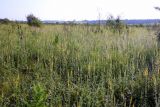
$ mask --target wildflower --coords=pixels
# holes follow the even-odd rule
[[[20,78],[19,73],[17,77],[14,81],[16,87],[18,87],[20,80]]]
[[[143,73],[144,76],[148,76],[148,68],[145,68],[144,72]]]
[[[152,79],[155,86],[157,82],[156,80],[156,76],[154,75],[153,74]]]
[[[112,82],[111,80],[110,80],[108,81],[109,89],[112,90],[112,85],[113,87]]]

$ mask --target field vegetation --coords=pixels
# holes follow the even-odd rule
[[[97,25],[64,25],[66,24],[58,25],[45,25],[39,28],[35,27],[31,27],[26,24],[10,23],[12,24],[0,24],[0,107],[160,107],[160,67],[159,42],[155,33],[155,30],[151,27],[142,27],[128,26],[124,25],[117,28],[104,25],[97,30]]]

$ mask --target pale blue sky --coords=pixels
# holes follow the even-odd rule
[[[8,18],[14,20],[26,20],[26,16],[31,13],[38,17],[42,20],[94,20],[98,19],[98,15],[100,12],[100,18],[102,19],[106,19],[108,15],[112,14],[114,16],[120,15],[122,19],[160,19],[160,11],[157,11],[153,8],[156,6],[160,6],[160,0],[0,0],[0,18]]]

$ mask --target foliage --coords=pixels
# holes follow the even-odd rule
[[[40,83],[36,83],[38,84],[34,84],[30,93],[30,97],[29,95],[30,99],[27,103],[26,101],[28,100],[25,101],[25,105],[28,107],[45,107],[46,106],[45,102],[47,101],[47,93],[46,93],[44,88],[41,84],[40,86]]]
[[[153,7],[157,10],[160,11],[160,7]]]
[[[0,19],[0,23],[5,24],[9,24],[11,21],[9,19],[5,18],[4,19]]]
[[[114,17],[111,15],[110,15],[107,20],[106,23],[107,26],[113,30],[116,30],[120,33],[123,29],[125,26],[123,22],[121,21],[119,15],[115,20]]]
[[[130,26],[128,31],[122,29],[123,33],[119,34],[111,31],[110,29],[106,29],[106,26],[101,26],[102,32],[95,32],[97,26],[89,25],[88,26],[84,25],[46,25],[41,29],[28,27],[24,24],[12,25],[0,25],[0,107],[37,107],[41,106],[46,107],[114,107],[142,107],[146,106],[153,107],[159,107],[160,101],[159,97],[160,95],[160,71],[159,73],[160,62],[159,49],[157,45],[157,39],[153,37],[155,32],[144,27],[139,27],[139,28]]]
[[[40,20],[32,14],[31,14],[27,16],[27,22],[29,26],[40,27],[42,24]]]
[[[106,23],[106,25],[112,27],[113,29],[116,23],[115,22],[115,21],[114,17],[111,15],[110,15],[107,20]]]

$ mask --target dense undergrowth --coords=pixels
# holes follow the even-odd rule
[[[123,28],[121,32],[101,26],[101,30],[97,32],[97,27],[88,25],[46,25],[41,28],[28,27],[27,25],[18,25],[10,24],[8,25],[0,25],[0,106],[3,107],[126,107],[124,106],[131,107],[155,107],[160,105],[160,74],[159,69],[160,61],[158,45],[157,39],[153,31],[143,27],[136,28],[136,27]]]

